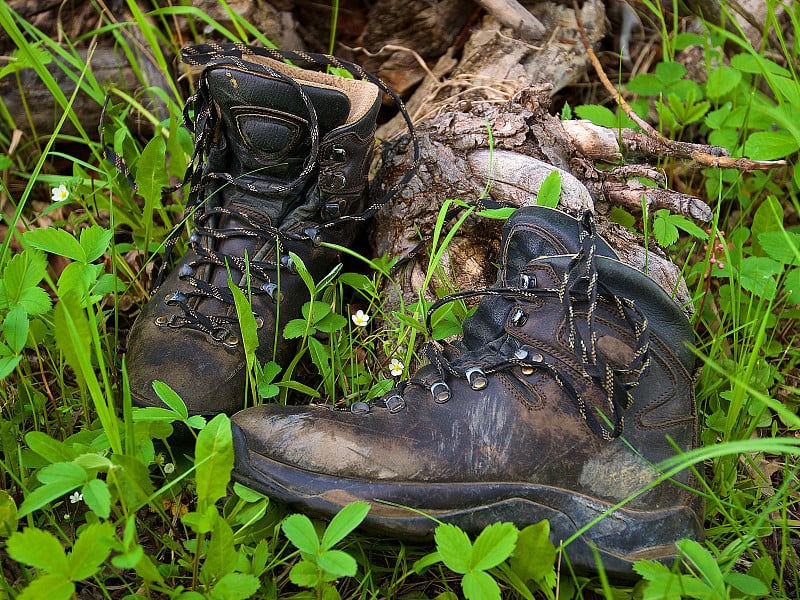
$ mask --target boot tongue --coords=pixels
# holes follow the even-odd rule
[[[218,108],[223,122],[223,133],[228,145],[224,170],[234,177],[252,176],[262,188],[271,184],[284,185],[294,180],[300,174],[311,150],[308,108],[296,86],[287,81],[262,74],[250,73],[233,66],[208,70],[207,77],[211,96]],[[314,107],[318,121],[320,138],[347,121],[350,111],[350,100],[342,91],[303,80],[300,84]],[[248,194],[238,186],[235,193],[223,191],[226,197],[235,198],[238,204],[263,204],[265,198]],[[277,207],[270,211],[274,223],[285,212],[286,206]]]
[[[525,287],[524,268],[531,262],[542,257],[578,254],[581,248],[581,237],[584,227],[580,221],[561,211],[545,207],[535,206],[520,208],[514,212],[504,226],[498,261],[499,267],[497,282],[493,287]],[[469,349],[477,349],[495,340],[504,334],[504,328],[508,314],[515,302],[501,297],[485,296],[472,316],[464,321],[463,327],[464,335],[463,342]],[[616,254],[603,239],[596,236],[596,254],[616,258]],[[533,283],[529,277],[530,286],[552,287],[549,281]]]
[[[215,202],[234,213],[220,217],[214,227],[222,229],[279,227],[284,216],[299,203],[304,202],[308,185],[300,184],[289,191],[284,188],[299,176],[310,154],[311,138],[309,110],[296,85],[280,78],[244,71],[234,66],[210,68],[206,74],[211,97],[221,116],[221,137],[209,153],[207,167],[210,171],[226,173],[236,179],[238,185],[228,185],[223,180]],[[342,91],[304,80],[300,85],[317,113],[319,138],[347,122],[350,111],[350,100]],[[213,248],[224,255],[254,258],[264,240],[243,236],[232,236],[226,239],[213,241]],[[214,287],[227,288],[227,269],[209,266],[205,277]],[[203,308],[208,313],[227,309],[215,300],[207,299]],[[231,274],[236,282],[242,274],[231,266]],[[274,186],[282,191],[268,192]]]

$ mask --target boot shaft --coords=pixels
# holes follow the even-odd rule
[[[219,205],[235,204],[256,206],[269,217],[271,224],[287,229],[301,220],[329,220],[341,214],[362,209],[367,175],[374,144],[374,133],[380,102],[379,89],[373,83],[296,68],[266,57],[252,56],[247,61],[207,67],[201,75],[198,112],[208,110],[209,148],[204,174],[210,184],[207,194],[221,187],[220,197],[212,203]],[[285,222],[291,211],[299,208],[302,215]],[[327,204],[336,205],[335,210],[325,208]]]

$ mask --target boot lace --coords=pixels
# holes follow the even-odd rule
[[[426,320],[427,334],[432,335],[431,317],[438,308],[453,301],[479,296],[498,296],[506,299],[528,301],[547,296],[559,298],[567,327],[567,345],[573,353],[582,376],[600,389],[605,400],[602,419],[595,414],[600,410],[589,407],[586,399],[572,382],[563,365],[543,350],[522,345],[509,334],[499,347],[492,345],[487,349],[463,352],[448,342],[429,342],[422,351],[439,374],[435,383],[412,378],[398,384],[396,393],[375,403],[392,412],[399,412],[406,405],[402,394],[409,384],[429,389],[436,403],[445,403],[452,397],[447,377],[465,380],[476,391],[488,386],[488,376],[518,366],[526,376],[538,369],[548,374],[576,404],[582,417],[594,433],[608,441],[620,436],[624,428],[624,412],[632,406],[631,390],[636,387],[649,366],[649,327],[646,317],[633,301],[611,291],[597,276],[595,232],[592,215],[587,212],[582,219],[584,224],[580,252],[572,258],[563,280],[557,288],[530,287],[525,275],[519,287],[488,288],[457,293],[438,300],[428,310]],[[599,295],[607,300],[627,324],[633,341],[633,355],[625,367],[613,367],[598,349],[595,315]],[[585,316],[578,315],[576,304],[585,307]]]
[[[276,183],[248,174],[234,177],[231,173],[207,170],[207,158],[220,130],[221,115],[212,102],[206,69],[200,77],[196,91],[186,102],[183,114],[184,125],[195,137],[194,150],[181,183],[164,189],[163,198],[189,184],[183,223],[193,216],[194,230],[189,239],[189,246],[198,258],[183,266],[179,278],[191,285],[191,292],[178,292],[167,298],[167,303],[181,307],[183,314],[163,318],[161,325],[199,329],[219,341],[237,342],[229,330],[238,319],[225,315],[206,315],[195,309],[193,299],[213,299],[228,305],[234,305],[233,292],[227,287],[219,287],[195,275],[203,265],[234,269],[250,275],[247,287],[239,286],[243,292],[253,295],[267,295],[275,301],[278,285],[269,274],[280,268],[294,271],[292,261],[283,248],[287,240],[314,244],[319,242],[319,230],[337,227],[347,222],[367,220],[380,210],[413,176],[420,162],[419,143],[410,117],[402,101],[386,83],[357,65],[328,55],[261,48],[235,43],[211,43],[184,48],[180,54],[186,64],[196,66],[233,65],[246,72],[265,75],[288,83],[299,95],[308,111],[308,126],[311,148],[300,172],[294,180],[287,183]],[[268,66],[248,60],[253,55],[280,61],[289,61],[296,66],[316,70],[332,67],[343,70],[360,79],[370,81],[391,97],[398,108],[408,128],[413,149],[413,161],[404,176],[382,196],[360,213],[343,215],[298,233],[284,231],[247,210],[232,206],[218,207],[208,205],[212,195],[205,192],[209,184],[231,185],[257,195],[299,194],[315,171],[319,161],[320,134],[317,114],[311,99],[295,79]],[[260,238],[268,242],[262,247],[274,249],[278,264],[252,257],[231,256],[212,249],[210,241],[234,237]],[[157,289],[163,281],[171,253],[183,230],[177,226],[164,242],[165,250],[162,266],[153,287]],[[136,183],[123,158],[104,144],[104,157],[113,163],[136,190]],[[108,101],[107,97],[101,117],[101,140]],[[223,219],[232,226],[221,228],[216,224]]]

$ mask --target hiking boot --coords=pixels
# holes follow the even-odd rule
[[[430,540],[437,524],[421,512],[475,534],[491,523],[509,520],[520,527],[548,519],[553,543],[566,542],[565,553],[575,570],[586,572],[596,568],[590,545],[596,546],[607,573],[618,578],[632,577],[631,563],[642,558],[667,562],[676,556],[675,542],[685,537],[701,538],[703,511],[690,471],[682,471],[664,482],[657,464],[695,446],[697,427],[691,375],[693,367],[692,330],[684,314],[661,287],[640,272],[610,257],[609,247],[595,236],[590,217],[579,222],[551,209],[535,207],[516,210],[504,228],[497,285],[477,293],[485,295],[475,314],[464,322],[464,343],[428,347],[430,363],[382,398],[353,404],[347,411],[325,407],[261,406],[234,415],[235,480],[317,516],[330,517],[351,501],[364,500],[373,505],[364,526],[374,532],[411,540]]]
[[[241,333],[228,277],[251,299],[258,335],[257,359],[262,363],[272,360],[285,367],[296,351],[295,343],[281,336],[288,320],[301,317],[301,308],[310,296],[288,253],[296,253],[317,282],[339,262],[339,252],[319,245],[323,241],[349,247],[364,215],[377,115],[381,105],[380,89],[375,83],[290,66],[278,59],[289,55],[295,63],[322,69],[331,63],[365,76],[356,66],[318,55],[282,53],[239,45],[192,46],[184,51],[185,63],[205,66],[185,113],[186,124],[195,135],[195,152],[186,177],[191,183],[187,213],[194,212],[194,226],[185,255],[158,288],[130,330],[127,364],[133,401],[140,406],[164,406],[151,387],[154,380],[164,381],[184,399],[191,414],[231,413],[242,408],[246,390],[246,365]]]

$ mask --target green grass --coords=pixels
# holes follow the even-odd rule
[[[648,231],[681,265],[694,302],[697,359],[703,366],[696,385],[701,433],[700,448],[663,466],[666,474],[691,466],[703,477],[707,541],[680,544],[683,573],[643,560],[636,567],[643,580],[633,587],[607,582],[601,569],[593,579],[552,570],[556,549],[548,540],[546,522],[522,530],[506,525],[489,527],[474,541],[452,527],[437,531],[436,549],[354,534],[364,508],[355,504],[326,526],[286,512],[263,496],[230,481],[233,453],[228,419],[189,417],[176,389],[158,388],[168,409],[133,410],[119,348],[122,333],[145,301],[165,237],[183,222],[179,195],[163,203],[160,188],[181,179],[193,142],[179,124],[187,89],[178,72],[167,89],[134,93],[99,83],[70,40],[56,44],[0,2],[0,25],[18,48],[0,76],[13,81],[21,67],[35,70],[59,107],[52,135],[26,139],[9,154],[15,123],[0,109],[0,165],[6,234],[0,249],[0,599],[49,597],[208,598],[288,597],[305,589],[313,597],[490,597],[502,588],[502,597],[647,597],[749,598],[795,596],[799,584],[797,492],[800,418],[798,321],[800,292],[799,163],[800,133],[799,8],[790,9],[793,43],[769,23],[776,46],[755,50],[738,34],[707,24],[704,36],[677,33],[677,24],[650,5],[665,55],[652,73],[637,74],[627,86],[632,105],[672,139],[711,142],[755,159],[787,159],[787,168],[755,173],[708,169],[701,172],[664,161],[670,183],[707,200],[715,215],[707,233],[673,214],[648,215]],[[292,326],[307,353],[283,370],[254,363],[250,398],[285,401],[290,389],[349,401],[390,389],[394,378],[387,361],[396,358],[408,374],[418,361],[413,348],[428,334],[421,324],[429,302],[388,307],[378,290],[393,283],[389,259],[356,257],[360,272],[335,272],[323,282],[307,281],[313,297],[306,320]],[[135,31],[146,41],[151,62],[167,74],[180,41],[172,30],[173,19],[185,19],[194,33],[208,26],[225,39],[270,43],[231,10],[231,31],[189,6],[165,7],[145,15],[131,0],[132,22],[105,21],[82,39],[111,35],[140,74],[140,57],[124,49]],[[71,73],[82,93],[99,105],[111,97],[103,139],[133,167],[139,195],[102,156],[100,139],[74,113],[76,94],[65,95],[47,69],[53,66]],[[710,75],[707,83],[690,81],[673,57],[689,44],[702,47]],[[441,218],[433,240],[426,284],[448,279],[434,268],[454,232]],[[434,316],[434,336],[446,336],[457,330],[467,308],[455,302]],[[575,113],[613,126],[627,122],[607,107],[575,107]],[[349,318],[350,304],[395,327],[362,329]],[[130,131],[125,118],[134,115],[153,126],[152,140],[143,140]],[[301,365],[320,376],[317,389],[304,388],[293,377]],[[146,94],[157,94],[170,116],[162,119],[146,109]],[[70,197],[50,204],[51,190],[64,184]],[[308,334],[313,328],[330,334],[326,345]],[[541,557],[535,569],[515,547]],[[170,436],[178,423],[185,433],[181,442]],[[69,123],[78,133],[64,134]]]

